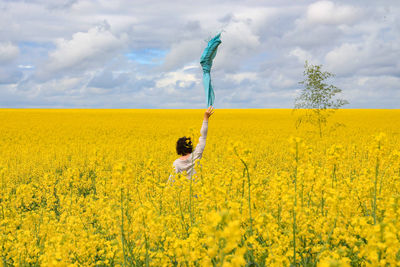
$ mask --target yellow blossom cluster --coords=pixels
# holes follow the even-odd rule
[[[322,138],[313,128],[295,128],[291,110],[218,110],[210,120],[206,147],[202,158],[196,165],[196,173],[190,180],[184,174],[175,174],[171,164],[178,156],[174,148],[179,137],[187,136],[196,144],[199,137],[203,110],[12,110],[2,109],[0,114],[0,257],[4,266],[280,266],[400,266],[400,110],[339,110],[331,119],[331,123],[341,127],[325,127]]]

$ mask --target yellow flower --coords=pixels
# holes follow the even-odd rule
[[[0,139],[0,236],[2,259],[6,265],[74,266],[116,265],[187,266],[245,266],[250,258],[259,265],[274,266],[300,265],[301,259],[307,258],[313,266],[348,266],[352,264],[379,266],[396,266],[398,262],[400,226],[399,142],[400,117],[397,110],[341,110],[335,119],[348,125],[321,137],[310,128],[294,129],[290,110],[221,110],[219,122],[210,123],[206,146],[201,159],[196,160],[194,180],[187,179],[184,173],[176,174],[171,165],[176,158],[174,142],[189,128],[191,140],[198,140],[201,123],[195,119],[199,110],[187,110],[184,115],[174,110],[4,110],[0,111],[1,130]],[[171,174],[174,182],[166,184]],[[172,115],[176,120],[168,120]]]

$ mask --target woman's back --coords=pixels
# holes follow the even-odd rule
[[[177,152],[183,156],[174,161],[173,164],[176,173],[180,173],[186,171],[187,173],[187,177],[189,178],[195,173],[194,168],[196,161],[202,158],[202,155],[205,148],[208,128],[208,118],[212,115],[214,111],[211,105],[205,112],[203,121],[202,126],[200,131],[201,135],[198,143],[194,151],[192,152],[190,137],[187,141],[189,142],[189,148],[188,153],[184,150],[183,154],[181,150],[183,148],[187,148],[188,144],[180,146],[180,141],[182,140],[178,140],[177,145]],[[180,138],[183,139],[185,138]]]

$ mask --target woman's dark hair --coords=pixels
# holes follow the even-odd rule
[[[181,137],[183,138],[179,138],[176,145],[176,150],[178,155],[182,155],[183,156],[187,154],[192,153],[193,147],[193,146],[190,136],[189,138],[185,137]]]

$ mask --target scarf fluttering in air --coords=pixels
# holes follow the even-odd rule
[[[217,49],[221,42],[220,37],[221,33],[219,33],[213,38],[208,42],[208,44],[203,53],[200,60],[200,63],[203,69],[203,83],[205,91],[207,102],[207,107],[212,106],[214,102],[215,97],[211,81],[210,71],[212,66],[212,62],[217,52]]]

